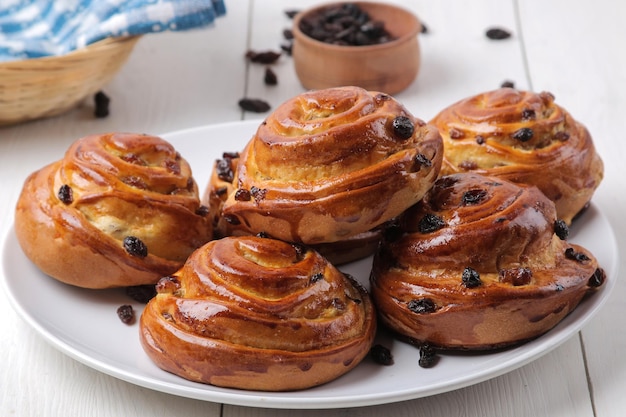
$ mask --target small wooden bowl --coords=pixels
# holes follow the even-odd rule
[[[342,86],[358,86],[371,91],[378,91],[390,94],[398,93],[408,87],[416,78],[420,65],[420,51],[417,36],[421,29],[421,24],[415,15],[404,9],[390,4],[370,2],[351,2],[370,15],[371,20],[378,20],[384,22],[386,30],[393,36],[394,40],[374,45],[360,46],[348,46],[331,44],[319,41],[303,33],[300,24],[303,19],[324,9],[341,5],[346,3],[328,3],[298,13],[294,19],[293,26],[294,39],[293,50],[293,57],[296,73],[303,86],[308,89],[319,89]]]

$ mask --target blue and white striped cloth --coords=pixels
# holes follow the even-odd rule
[[[61,55],[108,37],[144,34],[169,30],[177,31],[203,27],[212,23],[216,18],[226,13],[224,0],[0,0],[0,62],[47,56]]]

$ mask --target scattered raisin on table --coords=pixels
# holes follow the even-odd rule
[[[505,29],[501,28],[489,28],[485,33],[486,37],[492,40],[501,40],[506,39],[511,37],[511,32]]]
[[[514,82],[509,80],[506,80],[502,82],[500,86],[502,88],[515,88],[515,86]]]
[[[94,116],[98,118],[104,118],[108,116],[110,112],[109,109],[110,99],[103,91],[98,91],[94,96],[94,103],[95,105]]]
[[[300,11],[301,10],[292,9],[288,9],[290,10],[285,10],[285,14],[288,18],[293,19]]]
[[[264,51],[260,52],[249,50],[245,55],[248,60],[253,63],[270,64],[275,63],[280,57],[282,55],[281,52],[269,51]]]
[[[244,98],[239,100],[238,104],[243,110],[248,111],[260,113],[269,111],[271,107],[266,101],[259,99],[248,98]]]
[[[276,74],[272,69],[268,67],[268,68],[265,69],[264,78],[264,83],[267,85],[277,85],[278,83],[278,78]]]
[[[123,245],[128,254],[132,256],[140,257],[141,258],[145,258],[148,254],[148,250],[146,244],[138,238],[134,236],[126,236],[123,241]]]
[[[121,306],[117,308],[117,314],[119,318],[123,323],[127,324],[131,324],[135,321],[135,316],[134,311],[131,305],[126,304]]]
[[[58,193],[58,197],[60,201],[67,205],[71,204],[73,201],[73,192],[72,188],[68,185],[67,184],[63,184],[59,189]]]
[[[370,350],[370,355],[375,362],[382,365],[389,366],[394,364],[393,356],[388,348],[379,344],[375,344]]]

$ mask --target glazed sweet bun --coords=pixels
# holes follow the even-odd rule
[[[354,368],[369,352],[376,329],[375,311],[367,291],[350,277],[343,274],[316,252],[278,240],[253,236],[228,237],[210,242],[192,254],[183,268],[171,276],[161,279],[157,285],[157,295],[146,306],[140,318],[141,343],[150,358],[162,369],[193,381],[225,387],[267,391],[284,391],[308,388],[330,381]]]
[[[466,173],[442,177],[422,200],[403,215],[394,233],[388,232],[374,259],[371,280],[371,291],[382,323],[414,342],[449,349],[467,349],[482,350],[498,348],[523,342],[545,333],[573,311],[585,295],[594,291],[605,282],[605,275],[594,256],[583,247],[567,242],[568,229],[564,222],[557,220],[554,204],[534,186],[518,185],[498,178]]]
[[[419,200],[432,185],[439,173],[443,152],[441,138],[436,129],[413,116],[393,98],[383,93],[369,92],[357,87],[340,87],[303,93],[285,102],[263,121],[239,157],[230,188],[221,209],[222,215],[232,228],[251,234],[265,233],[280,240],[312,244],[340,241],[371,230],[396,216]]]
[[[122,133],[86,136],[73,143],[62,158],[31,174],[26,180],[18,200],[15,213],[15,228],[18,240],[27,257],[45,273],[62,282],[85,288],[102,288],[131,286],[156,283],[161,277],[171,274],[181,267],[189,254],[212,238],[212,226],[205,207],[201,206],[198,190],[187,161],[167,141],[155,136]]]
[[[447,175],[460,172],[474,171],[485,175],[496,176],[507,180],[536,186],[556,204],[557,216],[568,224],[588,203],[603,177],[603,163],[596,151],[589,131],[563,108],[556,104],[554,96],[547,92],[535,93],[507,87],[466,98],[444,109],[430,121],[441,133],[444,143],[444,159],[441,175]]]
[[[224,152],[221,159],[215,160],[208,184],[202,198],[203,203],[209,208],[209,214],[213,224],[214,234],[218,237],[251,235],[250,231],[229,222],[227,217],[222,215],[222,208],[229,195],[235,191],[233,184],[234,175],[239,159],[239,152]],[[337,266],[361,259],[373,254],[378,245],[385,227],[386,223],[372,229],[336,242],[313,244],[309,246],[327,258],[332,264]],[[268,234],[260,231],[261,236]]]

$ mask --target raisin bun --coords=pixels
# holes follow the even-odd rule
[[[162,369],[193,381],[225,387],[267,391],[283,391],[303,389],[330,381],[354,368],[369,352],[376,329],[376,320],[372,302],[364,288],[338,270],[317,252],[274,239],[250,236],[224,238],[210,242],[192,254],[184,266],[172,276],[161,279],[157,285],[157,295],[146,306],[140,318],[141,343],[150,358]]]
[[[557,215],[568,224],[588,203],[603,177],[603,163],[595,149],[589,131],[564,109],[555,103],[554,96],[548,92],[536,93],[508,88],[502,88],[470,97],[451,105],[435,116],[431,123],[437,126],[444,140],[444,160],[441,174],[446,175],[461,172],[472,171],[520,183],[535,185],[556,204]]]
[[[568,229],[564,222],[557,220],[554,204],[534,186],[519,185],[497,178],[467,173],[441,177],[424,199],[403,214],[395,233],[388,232],[374,260],[371,278],[372,294],[383,323],[412,341],[448,349],[492,349],[523,342],[547,332],[576,307],[584,296],[603,284],[605,275],[594,256],[584,248],[566,241]]]
[[[230,227],[251,234],[264,233],[281,240],[309,244],[337,242],[371,230],[394,217],[419,200],[432,185],[439,173],[443,150],[441,138],[437,130],[412,115],[392,97],[378,92],[370,92],[358,87],[341,87],[303,93],[283,103],[263,122],[241,153],[237,163],[221,209],[221,214]]]
[[[236,190],[233,185],[234,174],[239,160],[239,152],[224,152],[221,158],[214,162],[211,176],[203,196],[203,203],[209,208],[209,213],[216,237],[252,235],[250,231],[229,222],[229,218],[222,215],[222,208],[228,197]],[[387,223],[372,229],[335,242],[312,244],[308,246],[317,251],[335,265],[342,265],[372,255],[377,247]],[[268,236],[266,232],[260,232],[261,235]]]
[[[63,282],[85,288],[102,288],[154,284],[163,276],[173,273],[181,267],[189,254],[212,238],[212,228],[206,209],[201,206],[198,189],[188,164],[170,144],[156,136],[120,133],[86,136],[73,143],[62,158],[31,174],[25,181],[15,212],[15,227],[18,240],[27,257],[45,273]]]

